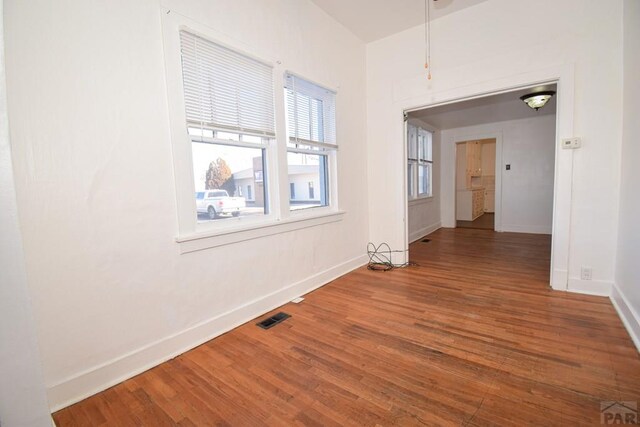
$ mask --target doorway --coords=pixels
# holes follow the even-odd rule
[[[557,90],[557,83],[525,88],[407,112],[408,121],[419,121],[433,132],[434,150],[440,153],[434,157],[434,170],[439,169],[432,182],[439,181],[439,193],[435,191],[433,201],[428,205],[416,207],[408,197],[407,210],[409,243],[423,238],[414,233],[419,211],[423,218],[435,209],[439,210],[440,222],[437,227],[422,228],[431,232],[439,227],[547,235],[546,241],[550,243],[553,224],[557,137],[557,95],[540,110],[533,110],[519,98],[523,95],[544,90]],[[479,231],[468,235],[471,239],[479,237]],[[551,272],[551,259],[547,259],[549,266]]]
[[[456,228],[464,228],[495,230],[496,192],[496,138],[491,138],[484,139],[463,141],[456,142]]]

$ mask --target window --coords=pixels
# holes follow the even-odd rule
[[[407,125],[407,151],[408,155],[407,162],[407,190],[409,199],[423,198],[432,196],[433,156],[432,149],[433,143],[432,138],[433,134],[429,131],[411,124]]]
[[[308,181],[309,188],[309,197],[305,200],[296,200],[294,190],[290,199],[290,209],[295,210],[329,205],[329,161],[336,156],[335,92],[322,87],[291,74],[286,74],[285,79],[285,91],[288,137],[287,154],[289,179],[298,182]],[[318,183],[317,196],[313,186],[314,182]]]
[[[259,44],[244,45],[240,50],[235,50],[236,40],[204,24],[170,11],[162,14],[162,29],[177,215],[178,234],[176,240],[184,253],[269,235],[342,220],[344,213],[338,210],[337,187],[337,149],[335,133],[335,92],[290,75],[276,59],[263,51]],[[309,200],[307,182],[314,182],[314,198]],[[224,192],[220,197],[206,197],[210,191]],[[292,192],[288,201],[286,191]]]
[[[274,116],[273,71],[270,66],[186,31],[182,30],[180,34],[181,59],[187,129],[191,142],[193,177],[196,194],[208,190],[219,190],[203,200],[196,195],[196,206],[198,222],[205,222],[243,216],[259,216],[268,214],[269,210],[267,158],[275,136]],[[247,188],[246,199],[242,197],[242,186]]]

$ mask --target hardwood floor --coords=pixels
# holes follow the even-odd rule
[[[409,250],[418,266],[378,273],[361,268],[307,295],[305,302],[280,308],[293,316],[270,330],[261,330],[253,321],[136,377],[54,414],[57,426],[118,425],[184,425],[278,426],[409,425],[600,425],[600,401],[640,401],[640,358],[608,298],[552,291],[548,288],[550,236],[506,233],[469,229],[442,229],[430,235],[431,243],[414,243]]]
[[[472,221],[468,221],[456,220],[456,227],[461,228],[469,228],[480,229],[495,230],[495,214],[486,212],[479,217]]]

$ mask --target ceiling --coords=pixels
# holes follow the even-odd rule
[[[371,42],[411,28],[424,23],[424,0],[311,0],[319,7],[366,43]],[[439,0],[431,2],[431,20],[435,19],[462,9],[476,5],[487,0]]]
[[[504,93],[466,101],[410,112],[409,117],[420,119],[440,130],[450,129],[511,120],[522,119],[544,115],[551,115],[556,113],[556,96],[553,96],[549,102],[537,112],[529,107],[519,98],[523,95],[534,92],[545,90],[551,90],[556,91],[556,85],[542,86]]]

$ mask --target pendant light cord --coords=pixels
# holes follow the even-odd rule
[[[425,0],[424,5],[424,17],[425,23],[424,27],[425,55],[425,62],[424,66],[427,71],[427,76],[430,81],[431,78],[431,73],[430,69],[431,65],[430,52],[431,51],[430,46],[431,37],[430,24],[430,0]]]

